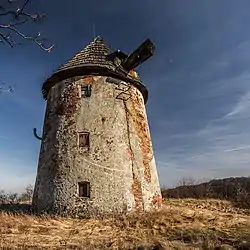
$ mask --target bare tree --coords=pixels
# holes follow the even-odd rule
[[[5,190],[0,190],[0,205],[6,203],[7,201],[7,196],[5,192],[3,191]]]
[[[54,45],[47,47],[45,44],[46,39],[42,37],[40,31],[35,35],[27,35],[21,31],[22,27],[28,24],[28,23],[39,22],[43,19],[45,15],[40,13],[30,13],[26,11],[28,4],[33,0],[2,0],[0,4],[0,42],[8,45],[11,47],[21,44],[16,41],[20,40],[18,38],[31,41],[37,45],[42,49],[47,52],[51,52]]]
[[[182,177],[176,184],[175,186],[177,187],[180,186],[188,186],[195,185],[199,182],[197,180],[192,177]]]
[[[11,193],[13,192],[9,193],[7,196],[7,199],[9,204],[14,204],[18,202],[18,193]]]
[[[173,186],[175,187],[184,186],[188,186],[197,185],[210,181],[210,179],[208,178],[202,178],[198,180],[197,180],[194,178],[190,176],[191,177],[183,177]]]
[[[31,201],[33,194],[33,187],[31,184],[29,185],[25,188],[25,191],[19,196],[18,200],[21,202],[31,202]]]
[[[0,83],[0,94],[3,92],[14,92],[14,88],[11,86],[5,87],[7,86],[3,83]]]

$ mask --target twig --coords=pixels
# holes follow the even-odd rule
[[[16,3],[22,2],[22,0],[7,0],[7,2],[5,2],[10,4],[9,8],[7,8],[2,5],[0,5],[0,18],[4,17],[5,22],[7,22],[7,24],[2,23],[2,25],[0,22],[0,42],[8,44],[11,48],[18,44],[12,39],[11,33],[15,34],[25,40],[28,40],[33,42],[46,52],[51,52],[54,46],[54,45],[47,47],[43,44],[44,38],[41,38],[41,36],[40,31],[37,36],[29,36],[23,33],[18,27],[30,21],[31,22],[35,22],[41,20],[42,20],[45,15],[44,14],[32,13],[26,13],[25,9],[30,1],[32,0],[25,0],[22,5],[21,7],[16,10],[10,8],[10,6]],[[1,10],[3,11],[1,14]],[[5,20],[8,19],[7,21]]]

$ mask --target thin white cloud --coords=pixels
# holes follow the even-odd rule
[[[250,146],[248,149],[236,151],[229,152],[217,151],[216,145],[211,153],[204,154],[206,153],[193,156],[182,156],[180,155],[179,159],[172,160],[170,161],[167,155],[162,157],[162,161],[157,161],[160,182],[162,186],[166,186],[171,187],[183,177],[191,177],[197,180],[208,179],[220,178],[224,178],[234,176],[250,176],[250,167],[249,169],[250,161],[249,157],[250,153]]]
[[[250,103],[250,91],[249,91],[241,97],[240,101],[236,104],[232,111],[228,113],[225,117],[230,117],[237,116],[238,119],[240,117],[238,116],[245,117],[249,117]]]
[[[244,145],[246,146],[236,147],[238,148],[233,148],[225,150],[223,151],[226,152],[232,152],[246,150],[250,149],[250,145]]]
[[[192,177],[198,180],[205,178],[209,179],[218,178],[224,178],[232,176],[250,176],[250,137],[249,128],[250,118],[249,114],[250,106],[250,87],[249,83],[250,77],[250,72],[245,72],[235,77],[212,84],[214,85],[210,92],[205,93],[206,96],[218,95],[218,91],[222,93],[229,88],[233,88],[237,86],[241,88],[243,93],[238,102],[236,102],[228,113],[219,118],[210,120],[202,129],[190,132],[185,130],[180,134],[174,134],[170,136],[172,142],[178,142],[173,146],[169,145],[156,153],[156,159],[159,159],[158,166],[161,184],[164,186],[171,186],[183,177]],[[175,125],[175,120],[171,122]],[[200,144],[196,145],[197,140]],[[197,94],[193,97],[199,97]],[[190,146],[187,151],[187,145]]]

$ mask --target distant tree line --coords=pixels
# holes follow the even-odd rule
[[[30,204],[32,199],[33,193],[33,187],[32,185],[28,185],[25,189],[23,193],[19,194],[15,192],[6,193],[4,190],[0,190],[0,205],[7,204],[12,204],[23,203]]]
[[[181,184],[174,188],[162,189],[162,194],[164,198],[194,198],[198,199],[211,198],[231,201],[238,207],[246,208],[250,208],[250,177],[239,177],[235,178],[231,177],[232,178],[218,179],[209,181],[204,183],[200,183],[196,184],[194,180],[191,182],[180,182]]]
[[[235,205],[238,207],[250,209],[250,177],[239,177],[235,178],[231,177],[232,178],[219,179],[211,180],[207,182],[196,181],[195,179],[191,178],[184,178],[179,181],[177,186],[173,188],[162,188],[162,196],[167,199],[170,198],[182,199],[184,198],[207,199],[211,198],[231,201]],[[0,204],[14,204],[23,203],[30,204],[32,199],[33,193],[33,185],[28,185],[25,189],[23,193],[19,194],[14,192],[7,193],[3,190],[0,190]]]

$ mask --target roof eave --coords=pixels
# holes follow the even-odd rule
[[[140,80],[136,79],[116,70],[117,69],[107,66],[91,65],[87,65],[85,66],[79,66],[62,70],[60,70],[56,72],[50,77],[45,81],[42,87],[42,93],[45,100],[47,100],[47,96],[51,88],[57,83],[66,79],[79,76],[90,74],[95,75],[108,76],[115,77],[126,82],[130,83],[138,89],[142,94],[144,99],[144,103],[146,104],[148,99],[148,91],[146,87],[142,84]]]

